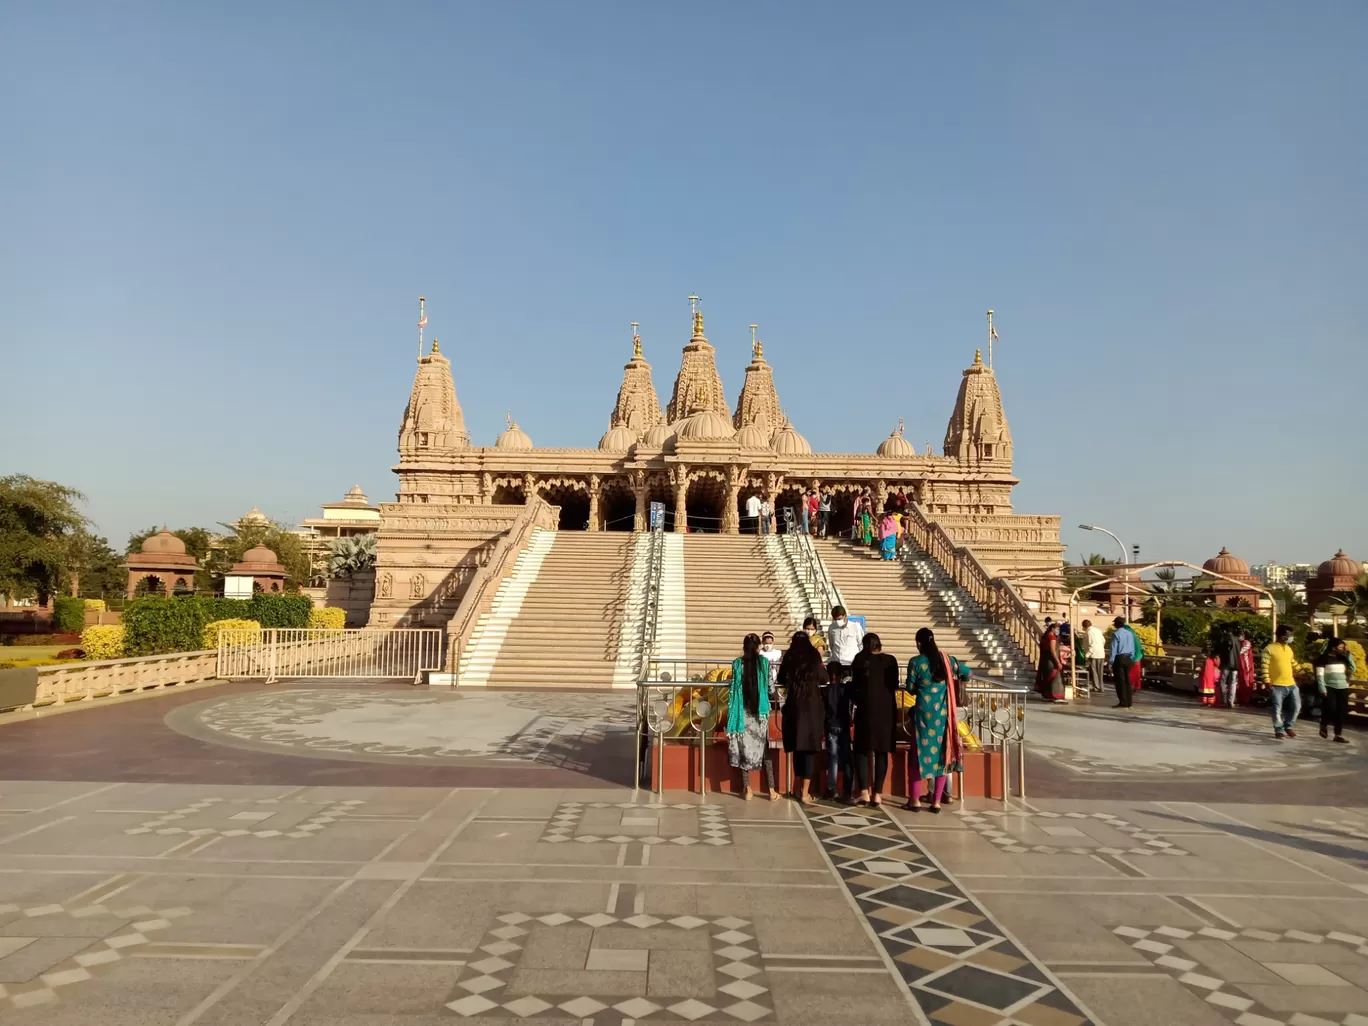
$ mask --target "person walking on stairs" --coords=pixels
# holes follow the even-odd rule
[[[792,756],[795,790],[790,796],[804,804],[813,804],[815,800],[810,793],[811,782],[814,775],[816,755],[823,749],[825,740],[825,707],[821,691],[825,671],[818,653],[802,632],[794,633],[780,666],[777,684],[786,694],[782,715],[783,749]]]
[[[1264,649],[1262,662],[1264,676],[1269,686],[1271,707],[1275,739],[1296,738],[1294,726],[1301,710],[1301,698],[1294,673],[1294,654],[1291,645],[1292,629],[1289,625],[1283,624],[1277,628],[1275,640]]]
[[[829,490],[823,489],[820,495],[818,509],[818,536],[826,539],[832,508],[832,496]]]
[[[897,695],[899,688],[898,664],[895,657],[882,651],[880,639],[876,633],[865,634],[862,651],[852,664],[852,695],[854,703],[854,754],[855,773],[860,791],[859,804],[872,808],[880,808],[883,789],[888,770],[889,754],[896,749]],[[870,776],[871,762],[873,766],[873,781]]]
[[[879,526],[880,547],[881,559],[885,561],[891,561],[895,559],[899,532],[899,524],[893,513],[889,511],[884,514]]]
[[[770,800],[778,799],[773,762],[767,757],[770,707],[769,693],[771,680],[770,661],[761,654],[759,637],[752,633],[743,638],[743,655],[733,661],[726,732],[728,738],[729,764],[739,772],[742,796],[746,800],[751,800],[753,793],[750,781],[750,772],[763,768],[765,781]]]
[[[807,510],[804,521],[804,534],[816,533],[820,516],[820,502],[818,490],[814,489],[807,496]]]
[[[804,618],[802,630],[825,661],[827,646],[827,640],[821,632],[817,619],[810,615]]]
[[[1357,669],[1344,638],[1332,638],[1323,654],[1316,659],[1315,669],[1317,689],[1322,699],[1320,738],[1327,738],[1329,728],[1333,726],[1335,742],[1348,743],[1343,736],[1343,727],[1347,717],[1350,680]]]
[[[909,752],[909,799],[904,809],[918,813],[923,781],[935,780],[930,812],[939,813],[949,775],[962,770],[963,744],[959,734],[956,712],[956,689],[971,676],[969,666],[939,651],[932,629],[922,627],[914,637],[920,654],[909,661],[905,687],[914,694],[915,751]]]

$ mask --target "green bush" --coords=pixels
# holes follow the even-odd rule
[[[124,627],[120,624],[113,625],[93,625],[85,628],[81,634],[81,647],[87,659],[97,661],[118,659],[124,657]]]
[[[206,624],[216,620],[252,620],[266,628],[301,628],[307,626],[312,602],[307,596],[271,594],[262,593],[249,600],[226,599],[198,596],[141,598],[129,602],[122,613],[122,623],[125,628],[125,649],[128,656],[135,656],[202,650]]]
[[[260,640],[260,624],[253,620],[241,619],[224,619],[211,621],[205,625],[202,641],[202,647],[207,650],[218,650],[220,639],[220,633],[225,630],[245,630],[255,632],[256,640]]]
[[[1206,642],[1210,631],[1211,616],[1208,611],[1192,607],[1175,606],[1163,608],[1160,619],[1161,623],[1161,638],[1164,643],[1180,646],[1202,647]]]
[[[316,607],[310,611],[307,627],[315,629],[339,630],[345,628],[346,611],[336,607]]]
[[[52,623],[54,631],[58,633],[79,632],[84,625],[84,602],[80,597],[64,596],[58,596],[53,601]]]
[[[1231,610],[1214,610],[1211,615],[1211,623],[1207,642],[1213,646],[1213,651],[1219,651],[1221,636],[1227,628],[1246,631],[1256,654],[1261,652],[1273,639],[1272,620],[1254,613]]]

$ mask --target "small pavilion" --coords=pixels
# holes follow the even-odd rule
[[[148,537],[142,544],[140,551],[128,557],[128,572],[127,597],[132,598],[140,590],[150,594],[161,593],[169,596],[177,593],[194,591],[197,561],[187,553],[185,543],[164,526],[161,531]]]
[[[1306,581],[1306,599],[1309,612],[1313,613],[1323,604],[1333,601],[1335,595],[1352,590],[1358,577],[1363,571],[1363,565],[1349,557],[1341,548],[1334,556],[1320,564],[1315,575]]]
[[[244,552],[242,560],[234,565],[225,579],[225,594],[234,597],[232,584],[235,578],[240,589],[249,593],[258,590],[265,592],[278,593],[284,590],[287,573],[274,551],[263,545],[258,545]]]
[[[1246,607],[1251,610],[1259,609],[1262,595],[1259,589],[1259,579],[1251,573],[1248,564],[1232,554],[1223,546],[1218,555],[1203,562],[1203,569],[1212,573],[1200,576],[1194,583],[1194,591],[1211,600],[1219,607],[1227,608]]]

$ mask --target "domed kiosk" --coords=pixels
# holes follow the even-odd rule
[[[185,543],[165,526],[160,531],[148,537],[142,544],[139,552],[128,557],[128,574],[127,597],[131,598],[139,594],[159,594],[169,595],[194,592],[197,561],[187,553]]]

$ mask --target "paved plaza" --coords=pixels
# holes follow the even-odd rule
[[[1206,1024],[1368,1026],[1368,808],[1362,734],[1349,746],[1322,744],[1311,727],[1295,742],[1273,742],[1263,715],[1201,709],[1187,700],[1146,693],[1137,709],[1029,707],[1028,800],[972,802],[937,815],[632,790],[632,704],[618,695],[471,693],[392,687],[223,684],[51,715],[4,718],[0,739],[0,1021],[24,1026],[246,1024],[406,1026],[533,1023],[919,1023],[940,1026]]]

